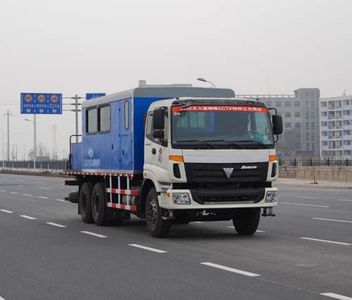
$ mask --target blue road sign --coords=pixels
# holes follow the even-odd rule
[[[21,93],[21,114],[62,114],[62,94],[56,93]]]
[[[86,100],[95,99],[93,98],[101,97],[106,95],[106,93],[86,93]]]

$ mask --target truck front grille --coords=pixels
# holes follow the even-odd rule
[[[255,203],[261,201],[264,197],[265,191],[265,187],[271,184],[266,182],[268,167],[268,162],[260,162],[258,163],[223,163],[219,164],[215,163],[202,164],[194,163],[185,163],[185,167],[187,178],[187,185],[191,192],[194,200],[201,204],[224,203]]]
[[[268,166],[268,162],[261,162],[257,163],[185,163],[185,167],[187,178],[187,182],[192,183],[232,183],[255,182],[265,182],[267,177]]]

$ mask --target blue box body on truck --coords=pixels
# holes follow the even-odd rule
[[[141,173],[143,169],[144,157],[144,121],[145,115],[151,103],[159,100],[180,97],[218,97],[229,98],[235,96],[233,90],[229,89],[207,88],[203,88],[187,86],[150,86],[148,87],[142,87],[94,99],[84,102],[82,108],[82,143],[73,143],[71,146],[71,170],[78,172],[92,171],[109,173],[114,172]]]

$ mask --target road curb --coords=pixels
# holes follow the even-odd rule
[[[64,178],[68,178],[71,176],[66,175],[62,172],[55,173],[48,171],[41,171],[37,172],[31,171],[25,171],[7,170],[1,169],[0,172],[0,174],[20,175],[36,176],[41,177],[51,177]]]
[[[322,185],[310,183],[303,184],[301,183],[289,183],[281,182],[278,182],[274,183],[274,186],[284,186],[289,187],[287,186],[296,187],[314,188],[323,189],[327,189],[344,190],[352,190],[352,186],[338,186]]]

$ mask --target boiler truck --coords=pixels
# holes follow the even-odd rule
[[[275,150],[278,135],[282,133],[282,119],[275,110],[267,107],[261,101],[237,98],[232,89],[194,87],[190,85],[144,85],[136,88],[97,98],[84,101],[82,105],[82,137],[70,136],[70,154],[66,172],[71,178],[65,181],[66,185],[77,186],[77,191],[69,194],[67,200],[78,204],[78,212],[83,222],[101,225],[117,225],[130,218],[131,214],[145,220],[147,227],[153,237],[166,237],[173,224],[186,224],[193,221],[210,221],[231,220],[237,233],[241,235],[251,235],[256,232],[261,216],[274,216],[273,209],[278,204],[278,190],[272,183],[278,176],[278,162]]]

